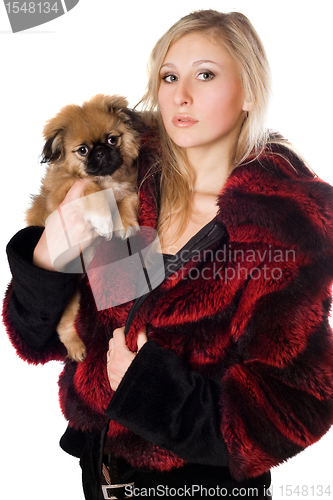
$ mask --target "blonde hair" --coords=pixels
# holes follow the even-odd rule
[[[238,12],[223,13],[211,9],[196,11],[182,18],[171,27],[157,42],[151,54],[148,66],[148,74],[149,78],[146,92],[141,102],[144,110],[154,113],[157,120],[163,153],[161,161],[161,209],[159,221],[160,237],[170,221],[171,215],[178,215],[180,222],[177,237],[186,226],[190,212],[190,205],[189,201],[193,188],[194,179],[192,170],[187,160],[185,152],[172,141],[166,132],[158,106],[158,93],[161,81],[160,70],[166,55],[171,45],[181,38],[188,34],[197,33],[207,34],[221,43],[223,47],[236,62],[239,68],[245,99],[251,106],[251,110],[245,117],[235,149],[233,167],[237,167],[251,155],[258,156],[269,141],[268,133],[265,125],[268,106],[271,91],[270,82],[270,69],[264,48],[258,35],[251,23],[244,15]]]

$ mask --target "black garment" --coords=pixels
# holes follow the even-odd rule
[[[31,350],[44,351],[60,341],[56,329],[66,305],[74,293],[78,278],[77,274],[62,273],[46,270],[33,265],[32,261],[34,249],[42,234],[44,228],[38,227],[28,227],[16,233],[7,246],[7,255],[13,278],[12,284],[13,288],[9,304],[10,317],[20,333],[22,339]]]

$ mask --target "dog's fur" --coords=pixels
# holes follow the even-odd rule
[[[44,226],[48,216],[59,207],[69,190],[77,180],[88,178],[90,181],[85,188],[83,194],[77,204],[82,207],[85,221],[92,223],[99,235],[109,239],[112,234],[112,218],[109,206],[102,190],[112,188],[117,204],[123,227],[122,237],[129,236],[132,227],[137,227],[137,205],[138,199],[136,191],[137,173],[134,163],[138,156],[140,144],[140,131],[143,125],[140,115],[127,108],[127,100],[120,96],[107,96],[99,94],[81,105],[67,105],[53,118],[46,123],[43,133],[46,142],[43,151],[43,161],[49,164],[38,195],[33,198],[33,203],[27,211],[26,220],[28,225]],[[81,362],[85,357],[85,346],[77,334],[74,324],[79,305],[80,296],[77,290],[67,307],[57,328],[60,339],[66,347],[70,358]],[[92,202],[88,194],[99,193]]]

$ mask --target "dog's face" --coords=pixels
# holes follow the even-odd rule
[[[43,161],[53,164],[65,169],[69,174],[81,177],[94,176],[104,176],[111,175],[123,165],[130,166],[138,155],[140,142],[140,136],[138,130],[142,124],[139,115],[127,109],[127,102],[125,98],[118,96],[107,96],[98,94],[81,106],[75,105],[65,106],[55,117],[48,121],[44,129],[44,137],[46,141],[43,151]]]

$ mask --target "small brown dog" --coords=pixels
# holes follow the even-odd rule
[[[112,219],[109,206],[102,190],[112,188],[124,229],[121,237],[129,236],[133,227],[137,227],[137,210],[138,198],[136,190],[137,182],[137,170],[134,164],[139,154],[140,140],[140,130],[144,129],[140,114],[128,109],[126,99],[120,96],[109,96],[98,94],[81,106],[75,105],[67,105],[53,118],[46,123],[43,134],[46,141],[43,150],[43,162],[49,163],[39,193],[35,196],[26,216],[27,225],[44,226],[48,216],[57,209],[76,180],[88,178],[91,182],[88,183],[78,204],[83,209],[84,219],[91,222],[100,236],[110,239],[112,232]],[[84,344],[78,336],[74,325],[79,306],[80,295],[77,289],[65,310],[57,328],[60,339],[66,347],[70,358],[77,361],[84,360],[86,353]],[[87,194],[100,193],[93,203]]]

